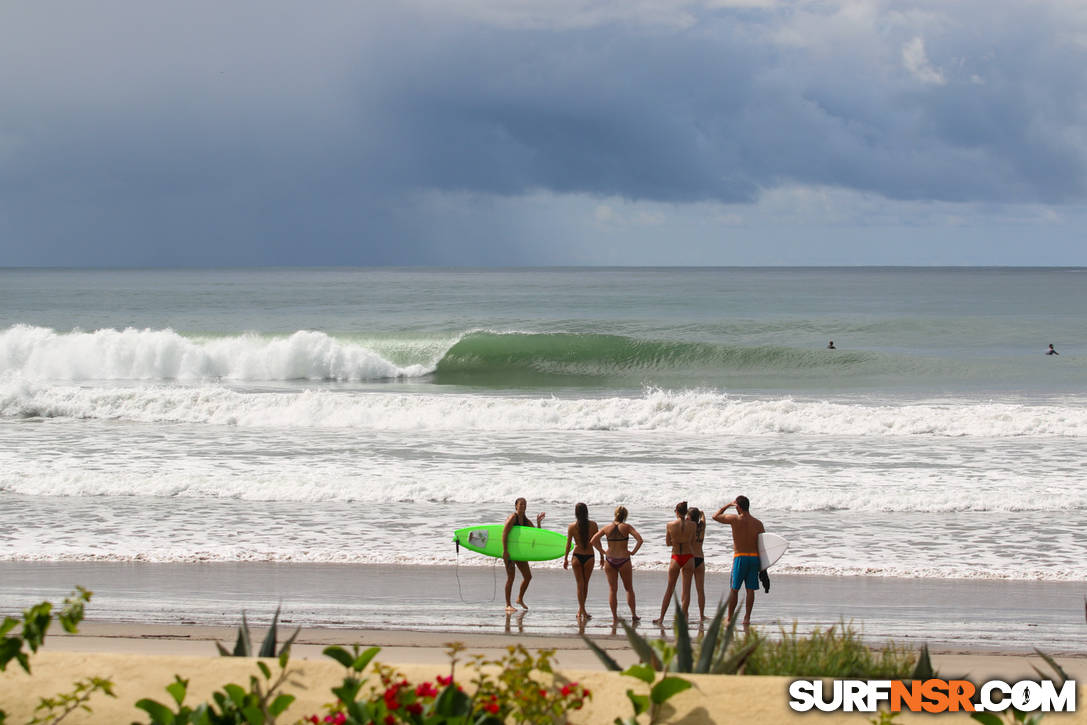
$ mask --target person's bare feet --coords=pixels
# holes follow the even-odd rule
[[[641,618],[635,614],[632,614],[632,622],[638,622],[642,619]]]
[[[523,609],[528,610],[529,607],[524,603],[523,599],[518,599],[515,603],[523,608]]]
[[[516,611],[517,611],[516,608],[511,605],[507,604],[505,608],[506,613],[512,613]]]

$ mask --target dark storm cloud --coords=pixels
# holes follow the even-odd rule
[[[766,190],[785,185],[819,185],[853,189],[892,200],[1079,203],[1084,198],[1087,22],[1075,3],[790,3],[759,10],[683,6],[682,23],[658,22],[676,3],[663,3],[652,21],[618,12],[602,19],[568,23],[568,2],[525,23],[495,14],[506,5],[332,3],[313,8],[287,3],[159,5],[106,1],[92,5],[4,4],[0,21],[0,264],[91,264],[404,263],[465,258],[515,264],[519,258],[505,230],[450,233],[412,200],[431,190],[512,197],[538,191],[651,201],[750,203]]]

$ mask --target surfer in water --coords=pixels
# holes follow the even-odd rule
[[[746,587],[745,614],[743,625],[745,629],[749,628],[756,593],[759,587],[760,561],[758,551],[758,535],[765,531],[762,522],[749,513],[750,503],[748,497],[742,495],[721,508],[713,517],[714,520],[731,526],[734,546],[734,554],[729,597],[727,605],[728,621],[732,621],[738,601],[738,592],[742,584]],[[732,506],[736,506],[737,514],[726,514],[725,511]]]
[[[1049,344],[1048,349],[1048,351],[1044,354],[1049,355],[1059,355],[1059,354],[1055,349],[1053,344]]]
[[[700,613],[700,619],[705,621],[705,591],[704,587],[705,577],[705,572],[703,546],[706,520],[704,514],[697,508],[692,507],[688,511],[687,517],[696,527],[691,543],[691,551],[694,563],[693,582]]]
[[[599,529],[597,523],[589,518],[588,509],[586,503],[578,502],[575,507],[575,521],[568,526],[566,549],[563,566],[568,570],[571,550],[574,558],[573,572],[577,587],[578,610],[577,617],[580,621],[591,619],[585,607],[589,580],[594,570],[595,556],[590,541]],[[604,561],[605,554],[598,540],[595,547]]]
[[[833,341],[834,340],[830,340],[827,345],[827,349],[834,350],[836,349],[835,345]]]
[[[687,519],[688,503],[684,501],[677,504],[674,510],[676,518],[666,526],[666,544],[672,546],[672,554],[668,572],[668,580],[662,602],[660,616],[652,622],[663,626],[664,619],[672,598],[677,581],[682,573],[681,605],[685,614],[689,611],[691,585],[694,569],[692,543],[697,527],[695,523]]]
[[[527,606],[524,602],[524,596],[532,577],[529,565],[524,561],[515,561],[511,560],[508,549],[509,534],[514,526],[533,526],[526,515],[527,503],[526,498],[520,497],[515,501],[515,512],[509,516],[504,526],[502,534],[502,556],[507,574],[507,579],[505,587],[506,612],[516,611],[510,600],[517,569],[522,573],[522,582],[516,604],[527,610]],[[536,517],[535,527],[539,527],[546,513],[541,512]]]
[[[631,557],[642,547],[643,539],[633,526],[625,522],[629,511],[623,506],[619,506],[615,509],[614,522],[601,528],[590,538],[590,545],[599,549],[602,538],[607,540],[607,552],[601,557],[601,565],[608,579],[610,589],[609,602],[614,622],[618,622],[617,607],[618,580],[621,578],[627,594],[627,601],[633,623],[641,620],[636,613],[636,602],[632,582],[632,572]],[[634,538],[636,543],[633,549],[629,548],[629,538]]]

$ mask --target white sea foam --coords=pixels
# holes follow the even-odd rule
[[[960,437],[1087,437],[1087,406],[1070,406],[972,402],[909,404],[875,404],[816,401],[744,399],[714,392],[650,390],[642,396],[574,399],[549,397],[510,397],[452,394],[400,394],[315,390],[292,393],[243,393],[218,385],[125,387],[97,387],[47,384],[9,375],[0,382],[0,416],[118,420],[153,423],[199,423],[260,428],[318,428],[397,431],[444,430],[509,432],[558,430],[611,431],[654,431],[712,435],[774,436],[787,435],[888,437],[915,436]]]
[[[0,332],[0,373],[41,381],[79,381],[94,380],[155,381],[170,380],[191,381],[212,380],[253,381],[320,380],[356,381],[418,377],[431,372],[434,365],[397,366],[367,347],[337,340],[322,332],[300,331],[286,337],[269,338],[253,334],[209,339],[187,338],[171,330],[106,329],[89,332],[59,333],[47,328],[17,325]]]

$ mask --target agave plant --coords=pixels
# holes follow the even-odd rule
[[[297,628],[283,644],[283,646],[276,652],[277,638],[277,625],[281,607],[277,607],[271,626],[264,639],[259,650],[255,656],[260,657],[276,657],[288,650],[300,632],[301,627]],[[221,656],[246,657],[253,656],[252,642],[246,616],[243,609],[242,622],[238,629],[236,641],[233,651],[229,651],[216,641],[216,646]]]
[[[735,633],[736,617],[732,618],[726,627],[723,623],[726,607],[724,602],[719,603],[716,613],[703,638],[695,643],[691,638],[686,615],[677,598],[674,624],[675,642],[674,647],[662,639],[649,641],[640,635],[624,620],[620,620],[632,648],[639,658],[640,662],[658,672],[665,670],[672,672],[696,674],[738,674],[758,645],[758,640],[746,645],[729,657],[728,652]],[[619,664],[600,647],[586,636],[582,635],[583,639],[608,670],[621,671]]]

